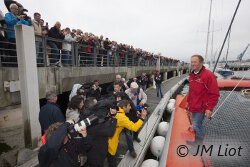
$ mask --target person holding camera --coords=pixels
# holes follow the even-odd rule
[[[130,89],[127,89],[125,92],[133,102],[134,106],[136,106],[140,105],[143,108],[147,101],[147,96],[143,90],[143,89],[139,87],[139,86],[136,82],[132,82],[130,86]],[[136,114],[138,113],[134,112],[132,112],[128,114],[129,118],[134,122],[138,120]],[[138,142],[142,141],[138,138],[138,133],[134,133],[134,139]],[[131,133],[129,132],[127,132],[128,138],[129,139],[131,135]],[[134,153],[131,155],[134,157],[137,155],[133,155]]]
[[[159,97],[159,93],[161,96],[161,98],[163,98],[162,87],[163,76],[161,75],[159,70],[157,69],[156,68],[156,72],[154,76],[154,79],[156,86],[157,97]]]
[[[18,15],[18,7],[15,3],[11,3],[9,7],[10,8],[10,12],[6,13],[5,16],[5,21],[8,29],[14,30],[14,26],[20,24],[29,25],[27,26],[32,26],[32,23],[30,18],[27,17],[29,16],[23,15]],[[9,46],[10,52],[11,57],[6,58],[5,62],[12,62],[16,63],[17,62],[16,51],[16,45],[15,32],[7,32],[7,37],[9,42],[10,42]]]
[[[143,124],[144,119],[145,120],[147,113],[147,111],[143,109],[140,114],[138,112],[138,116],[139,120],[135,123],[134,123],[131,121],[129,119],[125,114],[130,112],[131,106],[129,101],[127,100],[123,100],[119,102],[118,107],[119,105],[119,110],[116,115],[117,123],[116,130],[114,136],[109,138],[108,153],[108,157],[107,155],[109,166],[111,167],[115,167],[116,165],[116,159],[115,155],[117,150],[119,140],[119,136],[123,129],[126,128],[129,130],[134,131],[134,132],[138,131]]]
[[[86,98],[90,97],[94,97],[98,102],[101,98],[101,90],[102,90],[100,86],[99,85],[99,81],[98,80],[94,80],[93,84],[89,91],[88,91],[86,96],[88,97]]]
[[[83,166],[98,167],[102,167],[103,165],[108,152],[108,138],[113,136],[116,130],[117,120],[115,117],[117,111],[117,107],[115,103],[110,103],[110,101],[99,101],[97,104],[93,97],[90,97],[86,99],[84,113],[82,114],[80,119],[84,119],[90,115],[94,114],[99,117],[98,118],[98,124],[91,126],[88,127],[88,135],[91,136],[92,140],[92,145],[91,149],[87,152],[87,163]],[[105,119],[101,118],[105,115]],[[105,114],[99,114],[100,112]]]
[[[38,156],[39,163],[40,167],[51,167],[49,166],[58,167],[76,167],[80,166],[81,162],[79,156],[80,153],[83,153],[90,149],[92,145],[91,144],[91,140],[87,135],[87,131],[85,127],[83,127],[77,132],[83,137],[76,138],[72,137],[68,131],[69,126],[74,123],[74,122],[70,120],[63,123],[56,123],[51,125],[48,129],[45,134],[45,144],[40,148]]]

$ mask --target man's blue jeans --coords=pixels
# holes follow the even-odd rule
[[[71,63],[70,51],[66,50],[62,50],[62,54],[61,61],[63,65],[70,65]]]
[[[43,55],[42,46],[42,42],[40,41],[35,41],[36,47],[36,49],[37,63],[41,64],[39,63],[43,63]]]
[[[195,133],[196,137],[201,138],[199,139],[203,139],[205,134],[204,131],[203,126],[202,126],[204,118],[205,118],[205,114],[204,112],[200,113],[194,113],[193,111],[192,115],[193,127],[195,129]]]
[[[158,97],[160,93],[161,98],[162,97],[163,97],[162,91],[161,84],[156,84],[156,88],[157,96]]]
[[[54,64],[59,61],[60,57],[59,49],[58,48],[56,44],[56,43],[49,41],[48,44],[51,48],[51,52],[50,61],[51,64]]]
[[[126,129],[124,129],[124,131],[126,138],[129,151],[131,152],[135,151],[134,148],[133,141],[132,132],[130,130]]]

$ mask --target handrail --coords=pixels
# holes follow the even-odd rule
[[[103,48],[88,45],[77,42],[69,42],[65,40],[57,39],[46,36],[36,36],[36,44],[37,62],[38,66],[44,66],[42,67],[51,66],[107,66],[105,67],[112,66],[156,66],[157,59],[156,59],[151,55],[139,54],[138,55],[136,51],[119,49],[118,48],[114,51]],[[14,47],[11,47],[11,54],[8,50],[10,45],[15,46],[14,41],[10,42],[5,36],[6,40],[4,41],[0,41],[1,46],[0,49],[0,55],[1,57],[0,66],[13,66],[11,65],[17,66],[17,62],[11,62],[8,57],[16,56],[16,51]],[[166,58],[161,58],[161,66],[177,66],[179,62]],[[71,45],[71,50],[62,50],[61,45],[66,43]],[[14,30],[4,27],[0,27],[0,31],[9,32],[15,32]]]

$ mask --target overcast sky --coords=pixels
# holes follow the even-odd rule
[[[160,52],[164,56],[175,58],[186,61],[189,61],[190,56],[197,53],[205,56],[206,41],[208,24],[208,19],[210,0],[87,0],[40,0],[18,0],[23,6],[29,10],[28,14],[33,17],[33,13],[37,12],[41,13],[43,19],[51,26],[57,21],[61,22],[63,28],[67,27],[74,28],[79,28],[86,32],[91,32],[98,36],[102,34],[106,37],[119,43],[124,43],[132,45],[136,48],[141,48],[148,51],[156,53]],[[250,41],[250,0],[242,0],[241,4],[232,29],[229,53],[229,59],[236,59],[237,55],[241,53]],[[213,54],[218,53],[227,30],[234,11],[239,0],[213,0],[211,27],[212,32],[212,20],[214,20],[214,37]],[[5,14],[6,10],[3,1],[0,2],[1,9]],[[250,59],[250,47],[249,49],[243,59]],[[209,60],[211,53],[211,37],[210,35],[209,54]],[[225,56],[227,47],[226,46],[222,55]]]

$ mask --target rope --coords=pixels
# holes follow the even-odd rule
[[[242,90],[242,91],[241,95],[246,98],[250,98],[250,89],[246,89]]]

